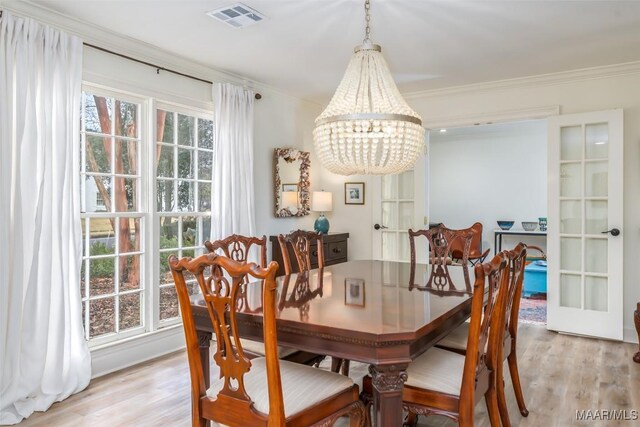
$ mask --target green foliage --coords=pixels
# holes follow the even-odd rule
[[[108,277],[113,276],[115,267],[114,265],[115,257],[108,257],[110,258],[90,259],[90,277]],[[113,254],[113,250],[103,243],[99,242],[96,242],[91,245],[91,255],[100,255]]]

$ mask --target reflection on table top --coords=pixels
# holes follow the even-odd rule
[[[306,272],[278,277],[278,317],[280,321],[302,323],[315,328],[343,329],[359,333],[380,335],[413,332],[436,320],[453,312],[470,299],[470,294],[463,292],[442,292],[417,288],[410,289],[411,263],[361,260],[348,262]],[[262,302],[261,287],[254,283],[246,286],[241,312],[260,315]],[[427,282],[429,265],[416,264],[414,284],[421,285]],[[450,266],[449,270],[453,281],[461,284],[460,288],[464,289],[463,271],[460,267]],[[202,300],[193,296],[194,303],[203,304]]]

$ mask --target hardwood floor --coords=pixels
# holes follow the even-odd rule
[[[587,425],[626,426],[637,425],[637,421],[600,421],[576,422],[576,410],[619,409],[640,411],[640,364],[633,363],[632,356],[638,350],[636,345],[562,335],[547,331],[543,326],[523,324],[519,332],[519,354],[521,380],[530,415],[526,418],[520,417],[508,374],[506,387],[511,423],[515,426],[570,426]],[[22,427],[33,426],[190,426],[189,380],[186,353],[180,352],[94,380],[86,390],[54,405],[46,413],[36,413],[18,425]],[[444,417],[420,418],[419,426],[451,426],[455,424]],[[490,426],[483,401],[482,400],[476,408],[475,426]],[[367,369],[363,364],[351,363],[351,374],[358,383]],[[338,425],[348,425],[345,420]],[[322,366],[328,366],[328,360]]]

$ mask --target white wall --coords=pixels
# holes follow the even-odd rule
[[[505,123],[448,129],[446,133],[435,131],[430,135],[429,156],[429,222],[441,222],[451,228],[466,228],[477,221],[483,224],[483,249],[494,247],[494,229],[498,228],[496,220],[516,220],[512,230],[521,229],[521,221],[538,221],[539,217],[547,217],[547,136],[546,120]],[[518,240],[544,247],[546,242],[544,237],[504,236],[503,248],[514,247]]]
[[[624,108],[624,189],[624,224],[622,228],[624,235],[624,336],[626,341],[638,342],[633,323],[633,313],[640,296],[640,207],[640,125],[640,62],[606,67],[496,82],[411,94],[407,95],[407,101],[422,116],[427,127],[434,129],[455,125],[459,126],[513,119],[542,118],[546,112],[559,108],[560,114],[567,114],[620,108]],[[357,241],[358,252],[352,255],[356,258],[365,258],[371,255],[371,210],[365,206],[356,216],[344,215],[333,217],[332,227],[351,232],[350,245]],[[336,187],[352,178],[334,176],[324,171],[322,177]]]

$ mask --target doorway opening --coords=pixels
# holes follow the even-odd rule
[[[529,120],[505,123],[432,130],[429,137],[428,192],[429,222],[445,224],[449,228],[466,228],[479,221],[483,226],[482,251],[489,247],[491,256],[501,249],[511,249],[519,242],[536,246],[546,254],[546,230],[548,178],[547,169],[547,120]],[[540,253],[532,250],[528,255],[523,296],[520,307],[521,322],[546,324],[547,313],[546,294],[546,261]],[[497,221],[511,223],[508,230],[501,230]],[[496,248],[499,235],[501,247]]]

